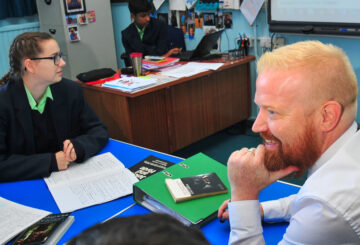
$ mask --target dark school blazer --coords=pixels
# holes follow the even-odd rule
[[[55,153],[37,153],[35,147],[34,135],[31,114],[31,110],[22,80],[18,81],[12,81],[0,88],[0,182],[23,180],[40,178],[49,176],[51,172],[51,156]],[[60,82],[50,86],[54,100],[50,105],[50,111],[57,137],[57,149],[62,150],[62,142],[66,139],[70,139],[74,145],[80,146],[84,153],[84,161],[97,153],[105,146],[108,141],[109,136],[107,131],[100,119],[90,107],[84,98],[81,86],[73,81],[63,78]]]
[[[152,18],[151,19],[149,24],[146,28],[142,40],[141,40],[137,29],[134,23],[130,24],[126,29],[122,31],[122,42],[126,53],[129,58],[129,53],[135,52],[139,52],[143,53],[143,56],[148,55],[156,55],[154,56],[164,55],[168,51],[167,46],[168,46],[167,41],[167,28],[165,23],[156,19]]]

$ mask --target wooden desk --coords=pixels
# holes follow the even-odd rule
[[[108,128],[111,137],[117,139],[164,152],[171,153],[199,140],[249,117],[250,113],[250,79],[249,62],[255,58],[251,56],[239,60],[228,62],[216,71],[207,71],[199,74],[156,86],[131,94],[114,89],[83,84],[84,95],[90,105]]]

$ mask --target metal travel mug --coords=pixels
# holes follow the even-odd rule
[[[130,56],[134,73],[134,76],[141,76],[142,74],[142,53],[134,52],[135,53],[131,53]]]

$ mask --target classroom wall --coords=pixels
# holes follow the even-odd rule
[[[245,33],[248,36],[256,36],[258,37],[270,35],[268,29],[266,12],[263,7],[253,26],[250,27],[240,11],[231,11],[233,14],[233,28],[225,30],[221,37],[221,52],[226,52],[231,49],[235,48],[237,35]],[[285,37],[287,45],[296,42],[304,40],[319,40],[325,43],[331,43],[343,49],[349,57],[359,80],[360,77],[360,60],[358,57],[360,53],[360,38],[326,36],[328,37],[320,36],[298,35],[282,34],[277,36]],[[120,55],[125,51],[122,45],[121,38],[121,31],[127,27],[130,23],[130,14],[128,10],[127,3],[112,3],[112,12],[116,49],[118,64],[123,65]],[[189,50],[194,49],[201,38],[203,34],[202,29],[196,29],[195,36],[193,40],[185,39],[187,49]],[[251,83],[252,99],[254,94],[256,77],[255,62],[252,62],[251,67]],[[12,25],[12,21],[5,20],[0,22],[0,31],[8,28]],[[250,49],[250,54],[255,55],[259,57],[263,53],[259,45],[256,55],[254,48]],[[166,3],[162,5],[158,11],[160,13],[164,13],[168,11],[168,4]],[[257,110],[256,106],[252,104],[251,120],[256,118]],[[23,18],[20,22],[36,23],[38,20],[33,18]],[[9,68],[0,67],[0,76],[2,76]],[[360,108],[359,106],[357,119],[360,123]],[[7,51],[5,52],[0,52],[1,59],[5,54],[7,57]],[[212,11],[204,11],[208,13]]]
[[[231,11],[233,15],[233,25],[232,29],[226,29],[221,37],[221,52],[226,52],[236,47],[236,38],[244,33],[248,36],[255,37],[270,36],[271,34],[268,30],[267,17],[265,9],[264,7],[257,17],[253,26],[250,27],[248,23],[240,11],[236,10]],[[330,43],[340,47],[346,52],[353,66],[358,79],[360,78],[360,60],[358,57],[360,53],[360,38],[347,37],[329,36],[301,35],[293,34],[278,34],[279,37],[285,37],[286,44],[289,44],[305,40],[319,40],[325,43]],[[121,31],[130,24],[130,15],[128,10],[127,3],[118,3],[112,5],[114,28],[118,57],[125,51],[121,43]],[[185,39],[187,49],[190,50],[194,49],[203,35],[202,29],[196,29],[194,40]],[[254,96],[256,76],[255,62],[252,62],[251,67],[251,83],[252,99]],[[250,54],[260,57],[262,53],[262,50],[258,44],[257,55],[253,47],[250,50]],[[256,104],[252,103],[251,114],[251,119],[255,119],[257,114]],[[168,12],[168,4],[164,3],[157,12],[162,13]],[[357,119],[360,123],[360,107],[358,107],[358,112]],[[212,11],[203,11],[207,13]],[[360,95],[358,99],[360,102]]]

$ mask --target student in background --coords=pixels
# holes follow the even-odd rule
[[[146,215],[117,218],[101,224],[98,224],[86,230],[82,233],[71,240],[67,245],[130,245],[180,245],[211,245],[204,236],[201,231],[193,227],[188,227],[169,215],[163,214],[150,213]]]
[[[167,41],[167,27],[165,23],[154,18],[150,18],[150,14],[153,9],[153,4],[147,0],[131,0],[128,5],[130,10],[131,16],[134,21],[133,23],[129,25],[126,29],[122,31],[122,42],[128,58],[130,53],[135,52],[140,52],[144,55],[166,56],[175,55],[180,52],[180,48],[173,48],[170,50],[167,49],[168,46]]]
[[[231,230],[229,244],[265,244],[262,234],[261,217],[266,221],[288,221],[289,225],[280,244],[360,244],[360,134],[356,121],[358,86],[356,76],[348,58],[342,50],[332,45],[326,45],[318,41],[305,41],[286,46],[264,54],[257,63],[258,77],[256,83],[255,103],[259,106],[259,112],[253,126],[253,132],[260,133],[265,143],[250,149],[244,148],[233,153],[228,160],[228,176],[231,188],[231,202],[226,201],[220,208],[217,216],[230,219]],[[293,172],[300,176],[304,174],[308,169],[308,178],[297,194],[274,201],[265,202],[260,204],[258,200],[260,191],[275,181]],[[224,211],[228,205],[229,211]]]
[[[62,70],[66,63],[62,58],[59,46],[52,36],[46,33],[34,32],[20,34],[14,40],[9,49],[10,70],[0,81],[0,182],[23,180],[47,177],[54,171],[66,170],[71,162],[80,163],[93,156],[103,148],[108,140],[108,133],[101,121],[85,101],[80,85],[62,77]]]

